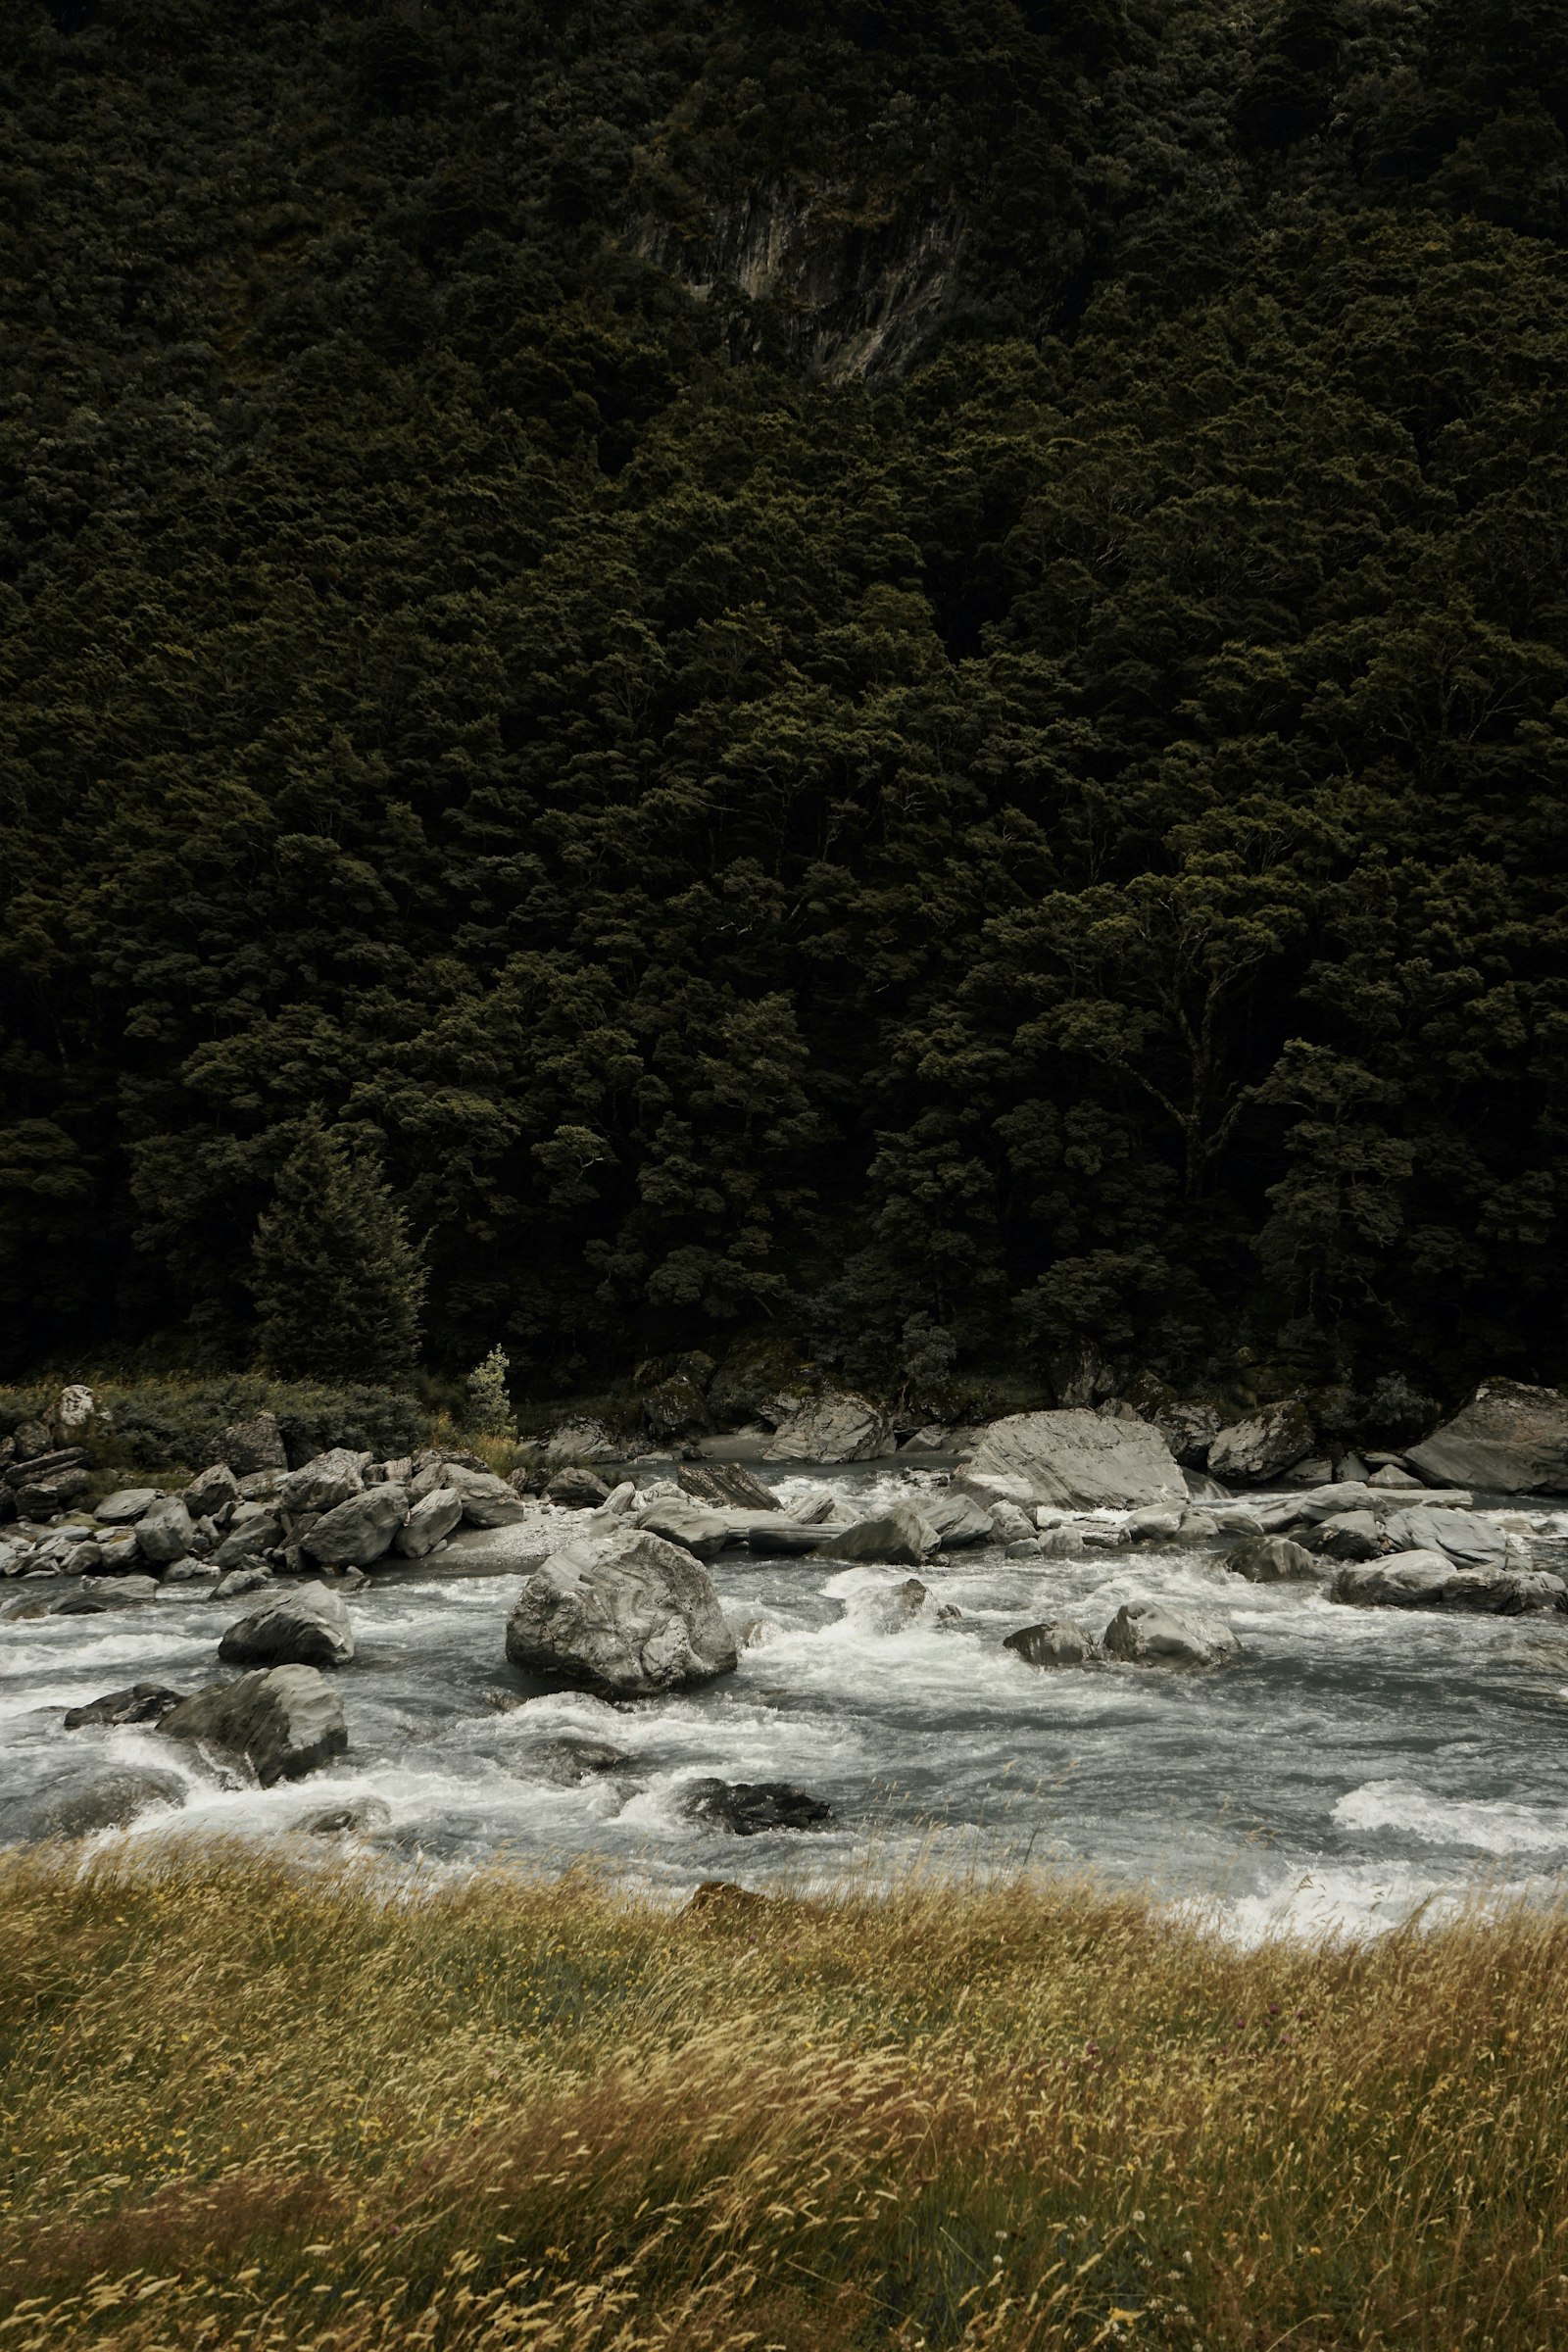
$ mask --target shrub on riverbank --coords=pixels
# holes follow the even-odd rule
[[[11,1855],[0,1866],[5,2107],[15,2161],[0,2222],[0,2288],[16,2352],[60,2347],[560,2347],[568,2352],[732,2348],[1154,2346],[1539,2347],[1567,2328],[1568,1919],[1522,1914],[1394,1935],[1366,1950],[1289,1946],[1240,1954],[1143,1903],[1063,1886],[906,1887],[890,1898],[760,1904],[734,1893],[673,1919],[578,1877],[544,1886],[502,1872],[400,1893],[348,1868],[294,1873],[270,1860],[185,1846],[162,1868]]]
[[[414,1392],[385,1386],[273,1380],[260,1375],[203,1377],[152,1376],[124,1382],[87,1375],[100,1414],[82,1435],[93,1463],[152,1468],[181,1463],[193,1471],[216,1459],[224,1428],[268,1410],[275,1416],[291,1463],[297,1463],[333,1445],[370,1450],[378,1459],[400,1455],[424,1443],[432,1422],[429,1408]],[[0,1435],[8,1434],[24,1421],[48,1417],[62,1384],[55,1379],[0,1390]]]

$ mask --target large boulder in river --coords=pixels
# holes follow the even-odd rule
[[[33,1839],[76,1839],[105,1830],[125,1828],[152,1807],[176,1808],[185,1803],[185,1784],[173,1773],[135,1767],[123,1767],[71,1783],[48,1792],[24,1818],[24,1835]]]
[[[138,1683],[69,1710],[64,1716],[64,1729],[69,1730],[91,1727],[115,1728],[155,1723],[179,1702],[179,1693],[164,1686],[150,1683]]]
[[[736,1668],[736,1643],[707,1573],[689,1551],[643,1530],[626,1530],[574,1540],[553,1553],[527,1582],[509,1618],[505,1648],[512,1664],[612,1697],[643,1696],[709,1682]]]
[[[748,1837],[775,1831],[803,1832],[826,1829],[834,1823],[830,1806],[787,1783],[728,1784],[717,1778],[705,1778],[687,1786],[681,1809],[689,1818],[737,1836]]]
[[[1058,1618],[1021,1628],[1005,1637],[1003,1645],[1034,1668],[1052,1668],[1086,1664],[1098,1656],[1098,1646],[1091,1636],[1070,1618]]]
[[[972,1453],[958,1465],[955,1482],[961,1491],[991,1503],[1007,1502],[1027,1509],[1047,1503],[1072,1509],[1187,1502],[1184,1477],[1162,1437],[1150,1424],[1134,1419],[1102,1418],[1090,1410],[1023,1412],[990,1424]]]
[[[1154,1601],[1126,1603],[1108,1625],[1102,1638],[1103,1651],[1111,1658],[1138,1664],[1166,1664],[1187,1667],[1211,1667],[1238,1656],[1241,1646],[1229,1626],[1205,1615],[1169,1609]]]
[[[1322,1574],[1320,1564],[1305,1547],[1284,1536],[1275,1534],[1252,1537],[1239,1544],[1226,1555],[1224,1566],[1248,1581],[1260,1584],[1301,1580]]]
[[[1303,1398],[1292,1397],[1263,1407],[1253,1414],[1219,1431],[1210,1444],[1206,1466],[1211,1475],[1226,1483],[1260,1484],[1275,1479],[1310,1453],[1316,1434],[1312,1416]]]
[[[1528,1565],[1528,1551],[1525,1545],[1510,1546],[1509,1537],[1494,1520],[1464,1509],[1444,1506],[1436,1496],[1432,1505],[1399,1506],[1384,1512],[1382,1528],[1394,1551],[1434,1550],[1444,1553],[1461,1566],[1487,1569]]]
[[[1525,1493],[1568,1493],[1568,1401],[1558,1390],[1528,1386],[1505,1379],[1483,1383],[1454,1418],[1421,1443],[1406,1448],[1406,1459],[1431,1484]]]
[[[679,1497],[661,1499],[635,1510],[635,1525],[670,1543],[680,1545],[701,1559],[711,1558],[733,1542],[741,1540],[724,1512]]]
[[[365,1489],[317,1519],[301,1539],[302,1548],[318,1561],[332,1566],[368,1566],[388,1552],[407,1516],[406,1492],[401,1486],[385,1483]]]
[[[213,1747],[248,1760],[264,1788],[280,1780],[300,1778],[345,1750],[348,1743],[345,1717],[338,1693],[321,1671],[306,1665],[284,1665],[244,1675],[231,1684],[211,1686],[187,1698],[162,1718],[157,1728],[160,1735]]]
[[[897,1503],[888,1510],[849,1526],[825,1531],[819,1548],[823,1556],[846,1561],[898,1566],[919,1566],[940,1544],[936,1530],[916,1507],[908,1503]]]
[[[165,1567],[184,1558],[190,1551],[195,1529],[182,1498],[171,1495],[152,1503],[136,1522],[136,1538],[138,1548],[143,1558],[156,1567]]]
[[[1568,1588],[1559,1577],[1542,1572],[1506,1568],[1477,1569],[1458,1566],[1444,1553],[1433,1549],[1414,1549],[1393,1554],[1378,1561],[1347,1566],[1334,1578],[1329,1597],[1350,1605],[1418,1608],[1438,1608],[1512,1616],[1568,1611]]]
[[[991,1511],[966,1494],[949,1490],[941,1493],[923,1494],[918,1505],[919,1514],[935,1531],[941,1550],[951,1550],[991,1543],[995,1535]]]
[[[424,1558],[456,1528],[463,1517],[463,1498],[453,1488],[438,1487],[420,1497],[410,1509],[407,1521],[393,1537],[393,1548],[401,1557]]]
[[[304,1665],[333,1669],[351,1662],[355,1653],[354,1639],[343,1597],[318,1584],[306,1584],[270,1592],[263,1604],[229,1625],[219,1643],[220,1662],[238,1665]]]
[[[802,1461],[824,1464],[880,1458],[893,1452],[891,1416],[862,1396],[847,1392],[828,1391],[800,1402],[778,1425],[763,1457],[769,1461]]]
[[[718,1507],[730,1506],[756,1511],[783,1512],[779,1496],[743,1463],[681,1463],[675,1477],[683,1492],[696,1502]]]

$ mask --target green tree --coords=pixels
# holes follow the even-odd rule
[[[276,1176],[272,1207],[258,1221],[253,1250],[251,1287],[256,1305],[258,1349],[266,1369],[279,1376],[335,1380],[394,1378],[411,1372],[416,1357],[424,1273],[404,1217],[372,1157],[355,1150],[313,1108],[302,1121],[297,1144]]]

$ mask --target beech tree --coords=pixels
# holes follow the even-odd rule
[[[412,1370],[416,1357],[424,1277],[404,1217],[371,1157],[353,1149],[313,1107],[301,1122],[298,1141],[276,1175],[272,1205],[258,1221],[251,1259],[258,1349],[264,1369],[278,1376],[362,1381],[394,1379]]]

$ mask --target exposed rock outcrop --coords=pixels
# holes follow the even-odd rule
[[[332,1669],[351,1663],[355,1653],[354,1637],[343,1597],[318,1584],[307,1584],[270,1593],[262,1605],[230,1624],[221,1637],[218,1653],[220,1663],[242,1665],[301,1665]]]
[[[1428,1483],[1514,1493],[1568,1493],[1568,1401],[1559,1391],[1503,1380],[1483,1382],[1455,1417],[1418,1445],[1406,1448],[1406,1458]]]
[[[230,1684],[212,1686],[184,1699],[156,1726],[160,1735],[214,1748],[246,1759],[263,1787],[303,1777],[348,1747],[345,1714],[335,1688],[317,1667],[285,1665],[247,1674]]]
[[[1159,1432],[1141,1420],[1108,1418],[1081,1409],[1017,1414],[998,1421],[985,1430],[973,1452],[959,1464],[954,1481],[960,1491],[989,1502],[1009,1502],[1028,1509],[1044,1504],[1075,1509],[1188,1501],[1181,1471]]]
[[[781,1420],[765,1452],[767,1461],[800,1461],[826,1464],[881,1458],[893,1452],[891,1417],[880,1407],[855,1393],[830,1391],[802,1401]]]
[[[1157,1603],[1149,1601],[1125,1604],[1107,1626],[1102,1642],[1106,1656],[1131,1663],[1205,1668],[1228,1662],[1240,1653],[1240,1643],[1231,1629],[1221,1621],[1192,1612],[1170,1610]]]
[[[709,1578],[689,1550],[639,1529],[577,1539],[555,1552],[529,1580],[514,1608],[507,1627],[506,1652],[513,1665],[614,1697],[641,1696],[701,1684],[735,1670],[736,1644]]]

